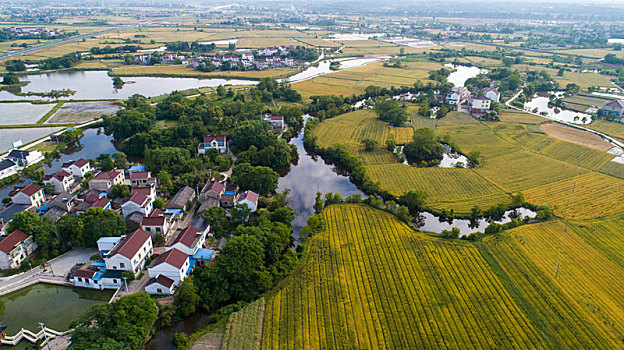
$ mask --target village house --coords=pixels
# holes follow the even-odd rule
[[[196,195],[195,190],[187,186],[182,187],[174,196],[168,204],[166,208],[173,209],[180,209],[186,212],[188,204],[194,200]]]
[[[108,255],[108,254],[122,238],[123,237],[102,237],[98,239],[97,244],[98,250],[100,254],[101,257],[103,258]]]
[[[470,93],[467,88],[463,87],[453,87],[446,97],[446,103],[452,105],[459,105],[470,97]]]
[[[216,149],[222,154],[227,152],[227,143],[226,136],[222,135],[215,135],[211,136],[205,136],[203,142],[199,143],[198,150],[198,154],[206,154],[208,149]]]
[[[45,198],[43,190],[38,186],[32,183],[22,188],[17,188],[11,192],[11,199],[13,203],[20,205],[24,205],[30,208],[38,208],[45,202]]]
[[[53,185],[55,189],[55,193],[67,192],[71,192],[72,187],[75,179],[73,174],[64,170],[61,170],[52,175],[45,175],[44,180],[43,179],[44,184],[49,184]]]
[[[149,62],[152,56],[152,54],[138,54],[133,56],[133,62],[136,63],[141,63],[145,64]]]
[[[12,149],[9,153],[6,158],[11,160],[19,166],[26,167],[36,163],[43,160],[45,158],[40,151],[29,151],[14,149]]]
[[[165,239],[167,238],[171,225],[166,215],[159,209],[156,209],[148,216],[143,217],[141,224],[141,228],[145,231],[151,234],[152,236],[158,234],[162,234]]]
[[[0,211],[0,234],[2,234],[6,226],[12,219],[16,214],[23,211],[27,209],[28,207],[24,205],[20,205],[13,203],[4,207]]]
[[[146,185],[151,177],[151,172],[145,171],[139,171],[137,172],[130,172],[129,175],[130,182],[132,187],[137,187],[142,185]]]
[[[90,163],[83,158],[82,158],[75,161],[62,164],[62,169],[69,173],[73,174],[75,178],[76,177],[84,178],[86,174],[92,171]]]
[[[280,115],[266,115],[264,119],[268,122],[274,130],[283,131],[286,127],[286,123],[285,125],[284,117]]]
[[[200,193],[200,201],[205,201],[209,199],[209,198],[214,199],[219,199],[224,193],[225,189],[225,185],[219,182],[213,181],[208,181],[202,189]]]
[[[612,101],[608,101],[603,104],[603,111],[611,115],[615,115],[619,117],[621,117],[624,110],[624,100],[610,100]]]
[[[57,222],[63,216],[73,211],[77,204],[76,195],[72,193],[66,192],[61,192],[52,200],[48,202],[49,209],[42,216],[54,222]]]
[[[152,262],[148,268],[149,277],[156,282],[160,276],[161,278],[161,283],[153,283],[151,279],[146,287],[146,291],[151,294],[163,294],[167,291],[171,292],[171,287],[164,289],[158,290],[158,285],[163,286],[163,280],[161,276],[163,276],[174,283],[164,280],[165,286],[171,284],[175,287],[190,274],[194,264],[191,260],[190,256],[179,250],[174,248],[162,254]]]
[[[225,194],[220,197],[220,206],[224,208],[230,208],[234,207],[235,195],[231,194]]]
[[[1,160],[0,163],[0,179],[1,179],[17,174],[18,166],[14,161],[4,158],[6,159]]]
[[[241,55],[241,59],[244,60],[248,61],[253,62],[255,58],[252,52],[243,52]]]
[[[89,262],[84,265],[72,269],[71,274],[71,282],[73,282],[75,286],[79,287],[99,289],[117,289],[123,284],[122,271],[118,270],[110,270],[106,268],[105,263],[101,262]]]
[[[145,196],[149,197],[153,200],[155,200],[157,195],[155,182],[145,185],[140,185],[136,187],[132,187],[131,190],[131,195],[133,195],[137,193],[143,194]]]
[[[283,62],[285,66],[294,66],[295,64],[294,59],[290,57],[286,57]]]
[[[474,114],[486,114],[489,112],[491,101],[490,99],[484,96],[477,96],[472,98],[471,99],[471,113]]]
[[[494,88],[487,87],[482,90],[483,96],[484,96],[490,100],[490,101],[499,102],[500,96],[500,94],[498,90]]]
[[[244,192],[239,194],[237,198],[236,199],[236,204],[242,204],[246,205],[250,208],[252,212],[255,212],[257,208],[258,200],[258,194],[252,191],[246,191]]]
[[[132,214],[136,212],[140,213],[144,216],[149,216],[153,209],[153,199],[140,193],[135,193],[129,197],[127,201],[126,201],[121,205],[123,217],[126,218]]]
[[[105,264],[107,269],[131,271],[136,275],[144,268],[146,259],[153,254],[153,248],[151,236],[150,234],[140,229],[138,229],[122,238],[104,257]]]
[[[105,192],[109,192],[113,186],[118,184],[122,184],[125,180],[124,172],[118,169],[114,169],[110,171],[102,171],[95,175],[89,182],[89,188]]]
[[[172,63],[176,61],[178,59],[180,59],[181,63],[184,64],[188,64],[188,62],[185,56],[177,53],[164,53],[162,56],[162,62],[165,63]]]
[[[171,244],[165,247],[168,250],[173,249],[177,249],[191,256],[195,254],[199,249],[203,248],[207,234],[210,229],[209,224],[203,231],[193,226],[189,226],[182,230]]]
[[[10,235],[4,237],[0,242],[0,269],[11,269],[18,268],[22,262],[26,259],[37,249],[37,245],[34,241],[34,238],[18,230],[14,230]]]
[[[163,275],[159,275],[155,278],[151,278],[146,285],[145,289],[148,294],[154,294],[169,295],[173,294],[175,285],[173,280]]]

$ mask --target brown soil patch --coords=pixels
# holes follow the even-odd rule
[[[565,141],[590,148],[602,151],[607,151],[613,147],[611,144],[600,137],[590,132],[585,131],[566,126],[556,123],[545,123],[540,125],[540,127],[547,135]]]

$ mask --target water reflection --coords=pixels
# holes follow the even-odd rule
[[[449,76],[447,77],[447,81],[458,87],[463,86],[468,79],[475,77],[479,74],[483,73],[484,74],[488,72],[487,70],[474,66],[470,66],[456,65],[448,63],[449,64],[445,64],[445,67],[454,69],[455,71],[451,72]]]
[[[549,98],[551,94],[556,94],[556,92],[549,92],[536,94],[532,97],[533,98],[524,104],[525,109],[529,111],[536,111],[546,117],[552,119],[577,124],[587,124],[592,122],[592,116],[588,114],[554,107],[549,105],[550,100]],[[560,93],[557,97],[561,97]]]
[[[493,222],[501,224],[507,223],[514,219],[521,219],[527,216],[530,218],[535,218],[536,214],[534,211],[526,208],[518,208],[518,209],[507,211],[503,217],[494,221],[489,221],[484,218],[478,220],[460,219],[442,219],[429,212],[422,212],[417,219],[416,217],[415,223],[419,230],[436,233],[442,233],[443,230],[450,230],[454,227],[460,228],[460,236],[466,236],[475,232],[483,232],[488,225]]]

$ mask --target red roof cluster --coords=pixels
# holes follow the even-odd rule
[[[112,170],[107,172],[102,171],[93,177],[93,180],[111,180],[116,178],[121,172],[122,174],[121,170],[115,169]]]
[[[138,171],[140,172],[134,172],[130,173],[130,179],[132,180],[136,180],[147,179],[151,176],[150,172],[142,171]]]

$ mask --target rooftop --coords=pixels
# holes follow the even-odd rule
[[[118,253],[130,259],[132,259],[139,250],[147,240],[151,238],[150,234],[146,232],[141,229],[138,229],[133,232],[125,236],[113,249],[108,256],[113,256]]]
[[[201,234],[200,230],[193,226],[188,226],[180,232],[172,244],[181,243],[190,248],[194,247],[198,238]]]
[[[31,196],[41,190],[41,188],[35,184],[33,183],[31,183],[20,190],[18,191],[30,196]]]
[[[161,274],[156,278],[151,278],[148,282],[146,286],[148,286],[155,283],[162,285],[167,288],[171,288],[171,287],[174,283],[174,281],[167,277]]]
[[[21,242],[28,238],[28,235],[18,230],[15,230],[1,241],[0,242],[0,251],[8,254]]]
[[[179,269],[182,268],[189,257],[188,255],[177,249],[173,248],[173,249],[167,251],[154,260],[150,266],[151,267],[157,266],[161,264],[166,263]]]

